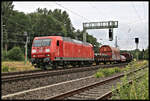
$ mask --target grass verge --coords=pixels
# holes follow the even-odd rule
[[[143,60],[145,61],[133,61],[128,64],[125,68],[114,67],[112,68],[100,68],[96,73],[95,75],[94,73],[95,77],[99,78],[100,77],[106,77],[119,72],[126,72],[132,69],[140,68],[141,67],[149,63],[147,62],[149,61]]]
[[[118,100],[116,99],[127,100],[134,100],[132,99],[137,100],[149,100],[149,78],[148,73],[149,75],[148,70],[143,77],[137,80],[133,80],[132,84],[128,84],[124,86],[121,85],[128,83],[127,82],[128,80],[126,76],[121,80],[122,82],[117,84],[118,91],[114,91],[112,95],[113,95],[112,98],[112,100]]]
[[[29,61],[25,64],[24,65],[24,61],[2,61],[1,72],[12,72],[21,71],[30,70],[34,70],[35,69]]]
[[[149,100],[149,71],[148,73],[149,69],[148,71],[149,68],[147,68],[145,72],[141,72],[145,74],[144,75],[142,78],[135,80],[133,80],[133,79],[139,75],[140,74],[135,73],[137,74],[134,74],[132,78],[133,81],[132,84],[126,84],[128,82],[128,79],[126,75],[122,78],[121,79],[121,83],[118,83],[116,87],[117,87],[118,91],[114,91],[112,95],[113,95],[111,99],[114,100],[119,100],[117,99],[124,100]],[[130,63],[127,67],[128,68],[123,70],[125,71],[129,71],[129,69],[138,68],[142,67],[147,64],[148,64],[148,61],[142,61],[138,62],[134,62]],[[123,86],[121,85],[124,85],[125,84],[127,85]],[[114,89],[114,87],[111,88]]]

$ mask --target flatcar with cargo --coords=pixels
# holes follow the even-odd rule
[[[133,57],[131,53],[127,52],[124,52],[120,54],[123,55],[125,58],[126,56],[126,62],[131,62],[133,59]]]
[[[105,62],[111,62],[109,63],[116,62],[120,62],[121,60],[120,54],[120,50],[118,48],[112,47],[108,45],[102,45],[99,49],[99,53],[97,54],[95,54],[95,60],[96,64],[99,64],[101,62],[105,64],[107,63]]]

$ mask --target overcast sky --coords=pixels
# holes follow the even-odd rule
[[[149,27],[148,23],[149,19],[148,9],[149,7],[148,2],[132,2],[134,1],[128,2],[121,2],[123,1],[117,2],[82,2],[55,2],[56,1],[50,2],[29,2],[22,1],[24,2],[19,2],[15,1],[17,2],[13,2],[14,6],[14,10],[17,10],[23,12],[27,14],[28,13],[35,12],[37,8],[44,8],[51,9],[52,11],[57,8],[58,9],[66,10],[69,15],[70,18],[72,23],[76,30],[78,29],[82,30],[83,28],[82,23],[85,22],[93,22],[108,21],[112,20],[113,21],[118,21],[118,28],[114,28],[114,39],[113,41],[109,41],[108,33],[108,29],[101,29],[87,30],[87,32],[97,38],[97,40],[103,44],[108,44],[106,45],[114,46],[115,42],[115,36],[117,36],[118,42],[117,40],[118,45],[121,50],[132,50],[136,48],[135,39],[133,38],[138,37],[139,37],[139,45],[138,47],[141,51],[141,49],[145,49],[148,47],[149,43]]]

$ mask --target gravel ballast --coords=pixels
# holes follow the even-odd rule
[[[21,91],[35,88],[39,87],[53,84],[66,81],[75,79],[89,76],[93,75],[96,71],[97,70],[93,70],[89,71],[79,72],[74,73],[70,73],[61,75],[49,76],[42,77],[33,79],[30,79],[20,80],[16,82],[17,81],[5,83],[1,85],[2,88],[1,93],[2,91],[2,96],[7,94],[11,94],[16,92],[20,92]]]
[[[74,80],[61,83],[47,86],[48,87],[41,87],[34,89],[33,88],[31,92],[31,88],[30,91],[22,92],[18,95],[15,95],[11,97],[7,98],[6,99],[23,99],[27,100],[38,99],[46,99],[61,93],[67,92],[71,90],[79,88],[85,86],[92,84],[96,82],[100,82],[102,80],[109,78],[109,77],[100,78],[96,78],[92,76],[88,77],[87,77],[83,79],[82,77],[82,79],[78,79]],[[110,77],[115,76],[116,76],[120,74],[121,73],[118,73],[113,75]],[[2,98],[3,99],[5,99],[4,97],[3,95]],[[140,70],[139,73],[141,73]]]
[[[48,87],[37,90],[34,90],[29,92],[23,93],[19,95],[16,95],[12,97],[9,97],[9,99],[24,99],[28,100],[33,99],[43,99],[51,97],[56,95],[57,94],[63,93],[68,91],[71,90],[79,88],[85,86],[92,84],[96,82],[98,82],[105,79],[109,78],[110,77],[100,78],[96,78],[92,76],[91,78],[91,76],[85,79],[75,80],[77,81],[67,83],[63,83],[58,85],[54,84],[54,86],[51,86],[51,85]],[[114,75],[114,76],[117,75],[121,74],[119,73],[115,74]]]

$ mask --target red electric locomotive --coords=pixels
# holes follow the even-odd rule
[[[46,69],[49,67],[55,68],[58,66],[62,66],[71,65],[75,66],[76,65],[90,65],[93,63],[94,59],[94,55],[93,46],[89,43],[76,40],[65,37],[57,36],[46,36],[44,37],[35,37],[33,41],[31,53],[31,63],[36,67]]]

